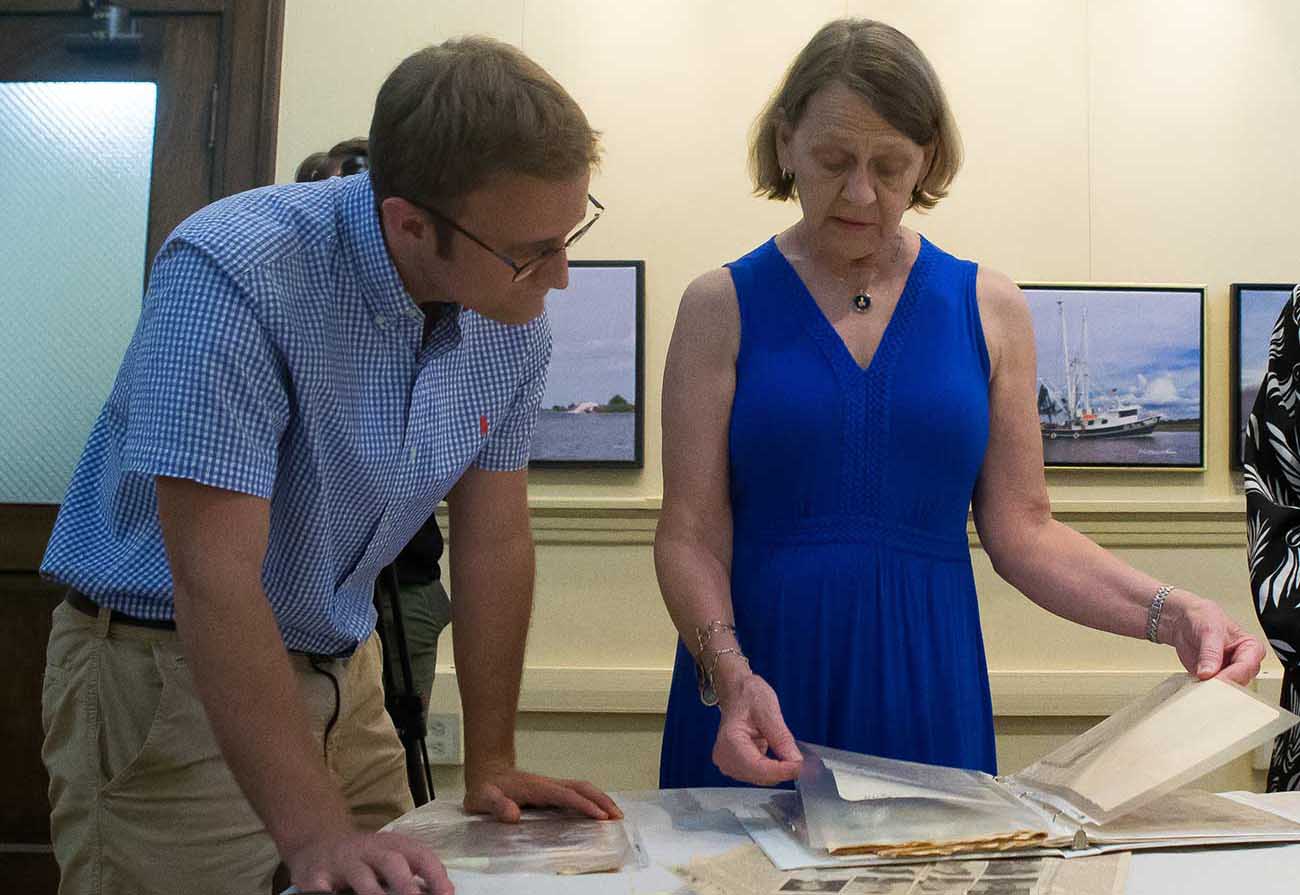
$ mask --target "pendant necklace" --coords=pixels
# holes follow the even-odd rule
[[[869,276],[867,283],[852,296],[852,308],[857,313],[866,313],[871,306],[873,299],[868,288],[871,280]],[[895,251],[890,261],[891,265],[897,261],[901,250],[902,235],[901,230],[897,238]]]

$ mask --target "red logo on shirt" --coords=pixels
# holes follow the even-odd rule
[[[480,434],[486,436],[489,430],[489,424],[486,416],[481,415],[479,420]]]

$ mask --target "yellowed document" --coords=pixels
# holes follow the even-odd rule
[[[688,883],[695,895],[786,895],[790,893],[827,893],[831,895],[1121,895],[1127,875],[1128,853],[1069,860],[1054,858],[1012,859],[981,861],[948,861],[923,864],[789,871],[778,871],[755,845],[746,845],[721,855],[697,858],[677,871]]]
[[[1105,811],[1111,811],[1170,779],[1206,761],[1208,757],[1232,748],[1242,737],[1243,731],[1252,731],[1268,726],[1280,717],[1280,709],[1243,696],[1228,684],[1214,679],[1183,689],[1132,728],[1098,745],[1071,767],[1063,768],[1056,782],[1067,786]]]

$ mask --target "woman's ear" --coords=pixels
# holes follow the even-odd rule
[[[785,117],[781,112],[781,119],[775,130],[775,143],[778,165],[783,171],[792,168],[790,162],[791,150],[790,145],[793,135],[793,128]]]
[[[917,204],[922,195],[922,187],[932,170],[937,154],[937,146],[934,141],[923,149],[923,156],[917,179],[911,192],[911,198],[908,205],[909,209],[914,208]]]
[[[924,148],[921,170],[918,180],[918,186],[928,177],[932,170],[937,153],[937,144],[933,141]]]

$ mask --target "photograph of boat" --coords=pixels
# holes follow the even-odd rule
[[[1232,448],[1232,464],[1235,469],[1242,467],[1246,424],[1267,370],[1270,345],[1278,318],[1297,284],[1256,284],[1238,283],[1231,286],[1231,306],[1233,331],[1231,365],[1235,398],[1231,431],[1235,433]]]
[[[1058,301],[1061,338],[1062,380],[1066,385],[1063,400],[1058,398],[1047,383],[1040,380],[1038,400],[1042,435],[1045,439],[1068,438],[1134,437],[1152,434],[1163,417],[1157,413],[1145,413],[1140,405],[1120,401],[1117,389],[1110,390],[1106,406],[1094,410],[1088,362],[1088,328],[1086,307],[1082,314],[1081,356],[1072,357],[1069,348],[1063,299]]]
[[[1203,290],[1198,287],[1059,286],[1031,284],[1023,286],[1033,319],[1038,357],[1037,403],[1045,464],[1050,467],[1132,467],[1201,468],[1203,463],[1201,346]]]
[[[531,446],[530,463],[534,466],[593,467],[639,467],[643,465],[644,419],[644,262],[638,261],[569,260],[569,288],[547,294],[546,305],[553,343],[546,385]]]

